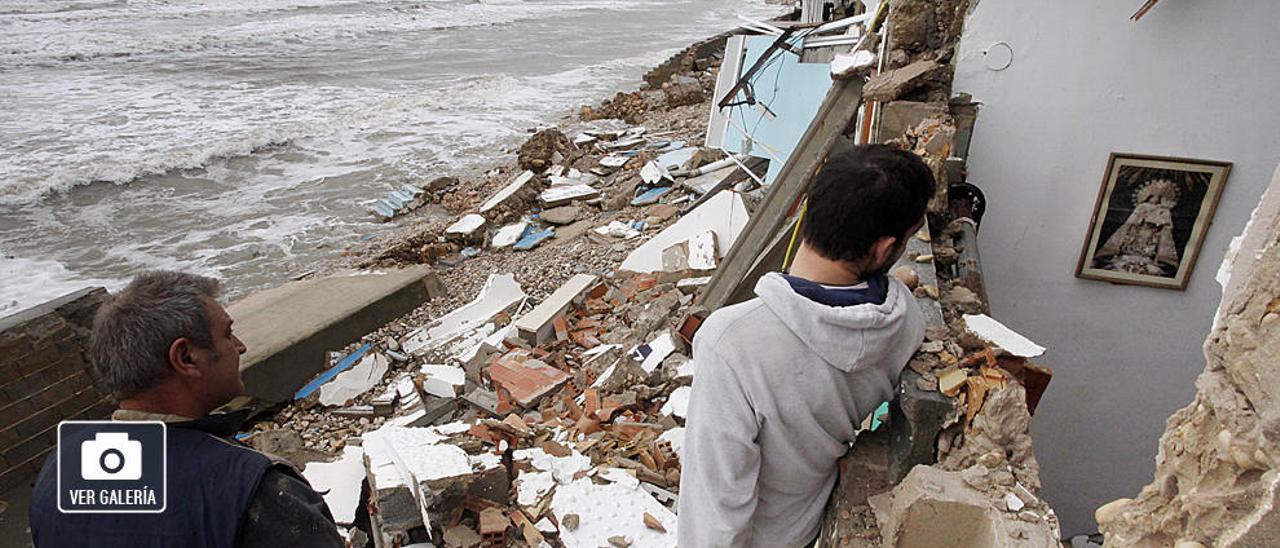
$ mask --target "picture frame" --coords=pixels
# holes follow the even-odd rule
[[[1077,266],[1075,277],[1116,283],[1185,290],[1232,166],[1229,162],[1120,153],[1113,152],[1110,156]]]

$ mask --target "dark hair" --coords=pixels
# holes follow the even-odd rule
[[[137,276],[125,289],[101,306],[96,313],[88,353],[106,391],[118,400],[136,395],[162,381],[171,374],[168,356],[169,348],[175,339],[186,337],[197,347],[209,348],[212,344],[208,311],[204,298],[217,298],[219,281],[204,276],[170,271],[150,271]]]
[[[902,239],[923,216],[935,190],[935,181],[931,169],[915,154],[886,145],[852,145],[837,143],[809,187],[807,209],[803,225],[803,240],[825,257],[833,260],[856,261],[865,257],[876,240],[887,236]]]

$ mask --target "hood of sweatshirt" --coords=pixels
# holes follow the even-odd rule
[[[880,357],[894,344],[903,322],[908,322],[911,312],[919,314],[914,297],[902,282],[891,276],[886,298],[882,304],[867,303],[849,306],[830,306],[818,303],[797,293],[781,274],[776,272],[766,274],[757,282],[755,293],[795,336],[831,366],[849,373],[860,364],[868,363],[863,357]]]

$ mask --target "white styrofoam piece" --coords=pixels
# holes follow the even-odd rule
[[[483,216],[474,213],[465,215],[445,230],[446,234],[452,234],[471,235],[484,226],[487,221]]]
[[[633,489],[639,487],[639,481],[634,471],[613,467],[606,469],[597,476],[608,481]]]
[[[502,466],[501,460],[501,456],[491,453],[483,453],[476,455],[470,455],[472,467],[478,471],[484,471],[497,468]]]
[[[411,375],[407,374],[402,374],[395,382],[395,389],[399,397],[399,405],[403,407],[417,403],[421,399]]]
[[[672,245],[688,240],[700,233],[709,230],[715,232],[717,249],[728,250],[746,225],[749,215],[741,196],[734,192],[725,190],[718,193],[640,246],[629,255],[620,266],[620,270],[643,273],[662,271],[662,251]]]
[[[346,445],[339,460],[331,462],[310,462],[305,467],[303,475],[317,492],[324,493],[323,497],[337,524],[349,525],[354,522],[355,514],[359,501],[361,483],[365,478],[365,470],[363,460],[364,452],[362,446]]]
[[[551,472],[527,472],[519,474],[514,483],[517,490],[517,501],[519,505],[527,507],[536,505],[552,488],[556,482]]]
[[[468,454],[457,446],[438,443],[446,439],[430,428],[421,428],[392,426],[380,428],[376,431],[386,444],[392,448],[392,454],[400,467],[408,472],[417,483],[421,483],[472,474],[473,470]]]
[[[437,433],[443,435],[449,435],[463,433],[469,431],[472,425],[466,422],[460,421],[455,421],[448,423],[434,426],[430,428]]]
[[[579,526],[576,530],[561,529],[560,539],[567,548],[596,548],[600,546],[609,546],[608,537],[623,536],[634,546],[648,548],[675,547],[677,538],[677,516],[643,490],[628,487],[614,483],[595,485],[590,478],[583,478],[557,488],[550,507],[561,524],[567,514],[576,514],[580,517]],[[649,513],[661,523],[667,533],[650,529],[643,524],[643,513]]]
[[[483,213],[488,211],[496,207],[509,198],[530,182],[535,175],[532,171],[525,170],[514,179],[507,186],[500,190],[482,204],[479,211]]]
[[[670,415],[681,418],[686,418],[690,398],[692,391],[691,386],[681,386],[673,391],[670,395],[667,402],[662,407],[661,412],[666,415]]]
[[[380,382],[389,365],[388,359],[381,353],[371,353],[362,358],[356,365],[340,373],[335,377],[320,387],[319,394],[319,402],[326,406],[339,406],[371,389]]]
[[[663,432],[657,439],[670,442],[673,449],[678,456],[682,456],[682,452],[685,436],[685,427],[676,427]]]
[[[465,363],[471,359],[480,350],[480,346],[497,330],[497,324],[490,322],[481,325],[454,338],[452,342],[447,345],[446,353]]]
[[[491,274],[476,299],[419,329],[412,333],[401,345],[405,351],[415,355],[438,347],[452,340],[457,336],[486,323],[499,313],[524,299],[526,295],[512,274]]]
[[[465,371],[460,367],[445,365],[423,365],[421,370],[424,375],[423,384],[423,390],[431,395],[443,398],[456,398],[459,390],[465,383]]]
[[[547,453],[540,448],[516,450],[513,455],[514,460],[529,460],[531,465],[538,470],[552,472],[554,477],[561,482],[567,482],[578,472],[592,468],[591,459],[575,450],[568,457],[556,457]]]
[[[640,232],[628,224],[620,221],[614,220],[607,225],[598,227],[594,231],[599,234],[618,238],[629,239],[641,236]]]
[[[529,222],[521,222],[509,225],[500,228],[494,235],[491,241],[491,247],[496,248],[508,247],[515,244],[521,237],[529,226]]]
[[[651,350],[650,354],[642,360],[641,367],[646,373],[650,373],[660,365],[675,349],[674,341],[669,332],[664,332],[648,343]]]
[[[1043,354],[1046,349],[1012,330],[985,314],[973,315],[965,314],[963,318],[968,330],[984,340],[1001,348],[1012,355],[1027,358],[1037,357]]]

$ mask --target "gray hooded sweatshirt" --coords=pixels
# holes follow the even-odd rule
[[[782,548],[800,546],[816,538],[826,503],[837,478],[837,460],[846,453],[862,420],[883,402],[892,398],[900,372],[923,340],[924,325],[921,312],[910,291],[892,275],[884,303],[829,307],[797,294],[779,273],[763,276],[755,288],[758,298],[719,310],[708,318],[693,340],[694,382],[687,417],[678,512],[679,547],[688,548],[740,546]]]

